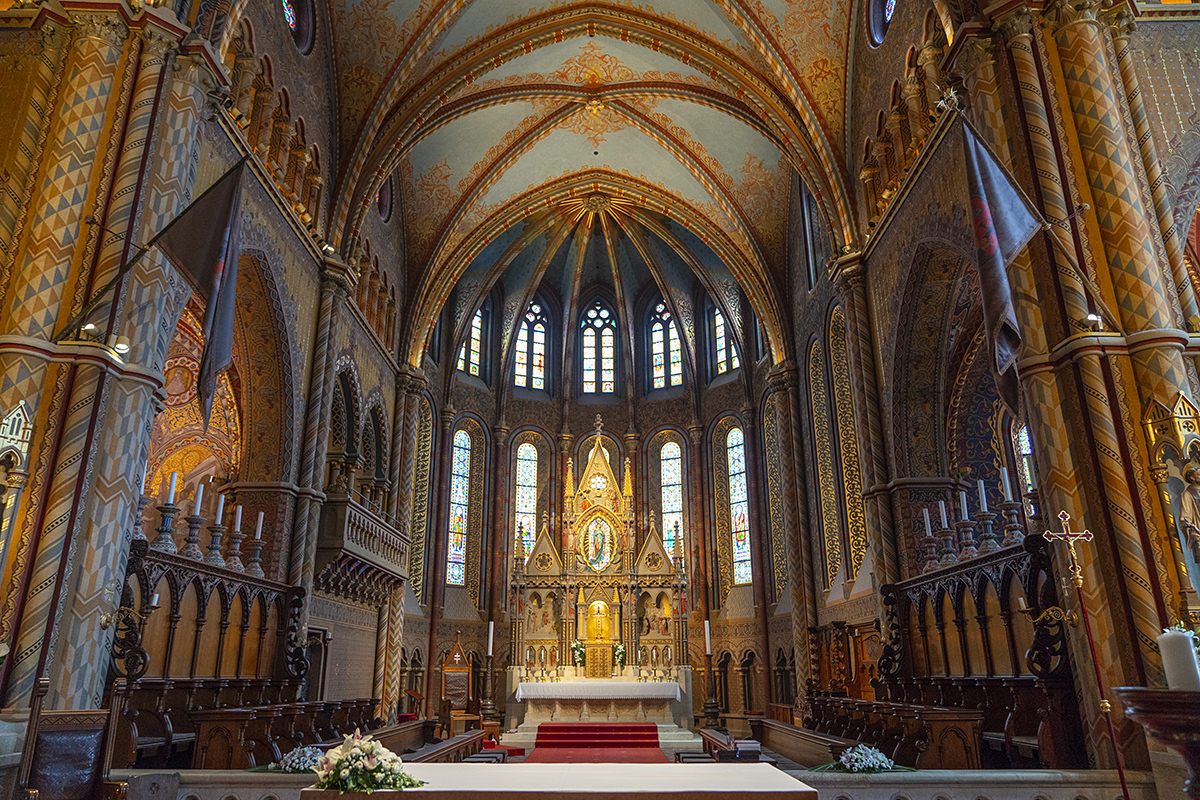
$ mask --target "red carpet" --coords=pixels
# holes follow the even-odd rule
[[[586,763],[652,763],[669,761],[658,745],[658,730],[655,724],[586,724],[544,723],[539,726],[535,747],[526,758],[525,762]]]

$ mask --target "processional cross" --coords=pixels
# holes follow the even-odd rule
[[[1072,531],[1069,524],[1070,514],[1064,510],[1057,514],[1062,524],[1062,531],[1057,533],[1049,531],[1044,532],[1044,538],[1052,541],[1059,540],[1065,541],[1067,545],[1069,568],[1071,572],[1072,582],[1077,589],[1081,589],[1083,585],[1082,570],[1078,559],[1075,545],[1075,541],[1091,542],[1095,538],[1090,530]]]
[[[1062,524],[1062,531],[1057,533],[1048,531],[1043,534],[1046,539],[1052,541],[1063,541],[1067,544],[1068,564],[1071,574],[1071,581],[1075,589],[1079,615],[1083,622],[1095,676],[1099,697],[1099,706],[1107,726],[1124,798],[1130,800],[1124,772],[1124,760],[1117,744],[1117,739],[1111,716],[1111,705],[1107,697],[1091,627],[1090,619],[1083,592],[1083,578],[1075,543],[1093,541],[1094,537],[1090,530],[1076,531],[1071,530],[1069,522],[1070,514],[1064,510],[1057,514]],[[1070,619],[1058,609],[1063,618]],[[1046,615],[1055,609],[1047,609]]]

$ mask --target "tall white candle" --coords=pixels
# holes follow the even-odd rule
[[[704,622],[705,650],[706,655],[711,655],[712,653],[710,629],[710,622],[706,619]]]
[[[949,527],[946,505],[944,500],[939,500],[939,509],[941,530],[948,529]]]
[[[494,621],[489,621],[488,625],[487,648],[487,656],[493,656]]]
[[[932,537],[932,530],[931,521],[928,508],[923,508],[922,511],[926,537]]]
[[[193,516],[200,516],[201,512],[204,490],[204,482],[202,481],[198,483],[195,496]]]
[[[977,482],[977,491],[980,507],[980,511],[984,513],[988,513],[988,509],[985,485],[984,480],[980,479]]]
[[[1200,669],[1193,643],[1193,634],[1186,631],[1171,629],[1165,631],[1157,637],[1169,690],[1200,692]]]
[[[215,524],[220,525],[223,523],[223,513],[225,501],[225,494],[218,494],[218,503],[215,518]]]
[[[158,607],[159,597],[159,593],[155,592],[152,596],[150,603],[151,607],[152,606]]]
[[[969,513],[967,495],[966,490],[959,490],[959,496],[960,510],[963,521],[969,518]]]
[[[1003,494],[1006,501],[1012,501],[1013,497],[1011,487],[1010,480],[1007,469],[1002,469],[1000,474],[1001,478]]]
[[[144,496],[146,492],[147,474],[144,470],[142,477],[141,483],[140,492],[139,496]]]
[[[169,485],[169,489],[167,501],[167,505],[172,505],[174,501],[176,492],[177,474],[175,471],[170,474]]]
[[[233,530],[237,531],[241,531],[242,507],[241,505],[237,505],[235,509],[235,517],[234,521]]]
[[[260,511],[258,514],[256,524],[255,537],[256,541],[261,539],[262,528],[264,515],[264,512]]]

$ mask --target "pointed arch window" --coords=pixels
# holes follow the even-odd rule
[[[482,371],[483,338],[484,322],[484,312],[481,307],[473,317],[467,338],[462,345],[458,354],[457,369],[476,377],[481,377]]]
[[[728,433],[726,439],[726,451],[729,488],[733,570],[733,584],[749,584],[752,578],[750,544],[749,513],[744,436],[740,427],[733,427]]]
[[[471,437],[465,430],[458,430],[453,438],[450,491],[448,541],[446,573],[446,583],[454,585],[465,585],[467,553],[467,531],[470,479],[471,449]]]
[[[514,376],[514,386],[543,390],[547,389],[546,378],[547,344],[550,325],[549,318],[539,301],[534,300],[530,305],[520,324],[516,341]]]
[[[662,528],[663,541],[669,557],[674,559],[676,538],[682,536],[683,513],[682,452],[678,443],[671,441],[664,444],[660,451],[660,465]]]
[[[683,384],[682,352],[680,335],[669,310],[663,302],[657,302],[649,318],[650,327],[652,390],[678,386]]]
[[[829,349],[831,386],[835,417],[834,421],[839,455],[846,528],[847,578],[856,578],[866,554],[867,546],[866,518],[862,495],[863,491],[858,446],[858,436],[848,355],[845,315],[838,305],[831,313],[829,327]]]
[[[834,460],[833,434],[829,411],[823,349],[820,341],[814,341],[810,347],[808,367],[811,417],[813,421],[813,452],[816,462],[816,472],[818,479],[819,520],[823,546],[825,586],[832,585],[840,572],[843,552]]]
[[[1035,489],[1032,446],[1027,424],[1021,424],[1014,437],[1014,443],[1017,466],[1017,470],[1021,481],[1021,491],[1026,494],[1032,493]]]
[[[530,557],[536,536],[538,455],[537,448],[532,444],[527,442],[520,445],[517,450],[515,512],[514,535],[520,536],[526,560]]]
[[[616,319],[612,311],[600,301],[596,301],[586,311],[581,322],[581,337],[582,391],[586,394],[615,394],[616,360]]]
[[[281,0],[285,18],[289,27],[292,31],[296,30],[298,22],[295,7],[292,0]]]
[[[711,343],[714,375],[721,375],[740,368],[740,359],[731,335],[731,330],[719,309],[713,303],[710,313],[710,325],[712,337]]]

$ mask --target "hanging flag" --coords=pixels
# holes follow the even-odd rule
[[[1029,205],[1005,169],[964,117],[962,126],[967,176],[986,333],[992,359],[992,367],[1001,399],[1015,414],[1019,396],[1016,363],[1021,340],[1006,270],[1008,265],[1042,227],[1041,218]]]
[[[207,428],[216,387],[217,375],[231,364],[240,233],[241,201],[247,158],[243,158],[172,221],[152,241],[177,268],[186,275],[197,289],[209,293],[203,323],[204,348],[200,360],[197,390],[203,420]]]

